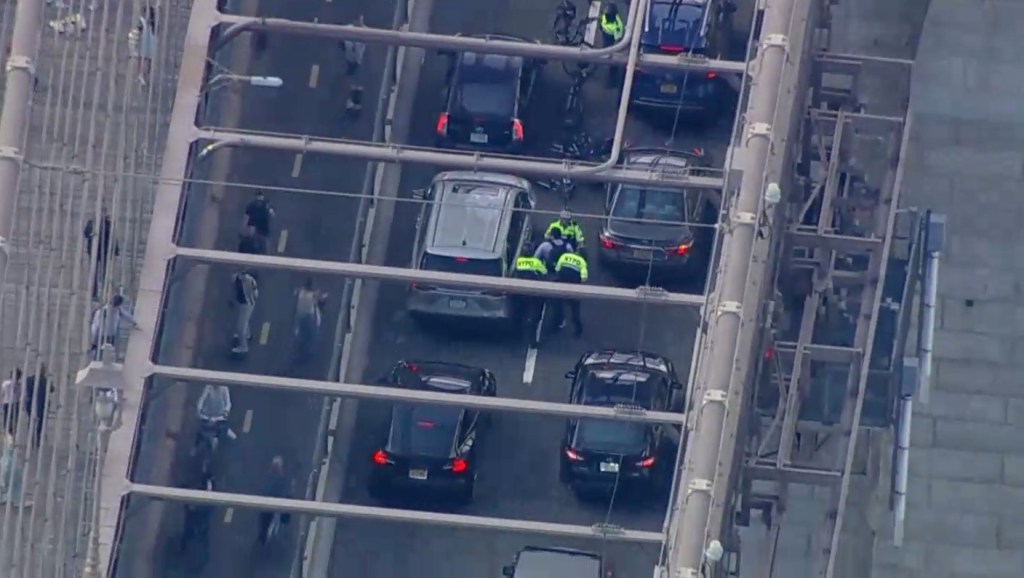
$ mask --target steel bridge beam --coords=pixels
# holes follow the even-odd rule
[[[698,307],[704,305],[704,296],[669,292],[653,287],[641,287],[629,289],[596,285],[571,285],[549,281],[538,281],[510,278],[496,278],[484,276],[342,262],[323,261],[277,256],[244,254],[226,251],[180,247],[174,247],[170,255],[201,262],[230,265],[242,268],[263,268],[374,279],[385,281],[428,284],[541,296],[553,298],[572,298],[646,303],[650,305],[669,305]]]
[[[632,406],[602,407],[498,397],[488,397],[401,388],[396,386],[371,385],[273,376],[157,365],[152,368],[152,375],[199,383],[207,383],[273,389],[295,393],[307,393],[333,397],[349,397],[398,402],[408,402],[463,407],[491,411],[515,412],[538,415],[618,420],[655,424],[684,424],[685,416],[679,413],[646,410]]]
[[[664,537],[662,533],[627,529],[615,525],[599,524],[588,526],[434,512],[277,498],[244,494],[173,488],[146,484],[128,483],[123,489],[126,494],[187,503],[221,507],[230,507],[266,511],[286,512],[313,516],[375,520],[385,522],[418,523],[439,527],[527,533],[565,538],[611,540],[636,543],[660,544]]]
[[[370,27],[303,22],[276,18],[264,18],[223,14],[219,18],[219,22],[229,25],[218,45],[225,44],[238,34],[247,30],[257,30],[326,38],[351,40],[447,51],[490,53],[530,58],[623,65],[628,62],[626,50],[631,40],[633,26],[628,26],[626,36],[613,46],[602,48],[563,46],[518,42],[502,39],[487,39],[468,36],[450,36],[438,34],[380,29]],[[644,55],[639,56],[638,65],[669,70],[745,74],[747,67],[745,62],[702,58],[685,55]],[[638,2],[630,4],[627,22],[635,22]]]
[[[610,161],[601,164],[567,160],[549,160],[512,157],[466,152],[451,152],[429,148],[357,141],[317,139],[303,136],[268,135],[211,127],[195,129],[193,139],[211,142],[200,151],[199,157],[204,158],[220,148],[234,147],[268,149],[344,156],[372,161],[391,163],[414,163],[477,171],[498,171],[533,177],[569,177],[581,181],[619,183],[643,186],[664,186],[720,190],[724,183],[720,170],[700,168],[694,175],[690,170],[653,169],[618,166]]]

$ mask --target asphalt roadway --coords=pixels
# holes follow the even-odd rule
[[[670,356],[685,382],[696,331],[697,310],[614,303],[583,303],[584,336],[579,340],[566,335],[541,345],[531,386],[523,385],[526,344],[500,339],[464,339],[422,330],[404,315],[405,286],[393,284],[382,287],[370,350],[369,371],[382,375],[397,359],[446,360],[488,367],[498,376],[498,396],[564,402],[568,391],[564,374],[588,348],[639,348]],[[657,559],[657,546],[594,541],[576,541],[536,535],[460,530],[419,525],[340,519],[331,566],[331,578],[496,576],[524,545],[558,545],[605,552],[621,577],[649,576]],[[610,522],[632,529],[661,530],[666,506],[665,500],[642,506],[632,505],[583,504],[558,482],[557,470],[563,419],[501,412],[483,442],[474,504],[458,511],[476,515],[579,524]],[[430,31],[448,34],[498,32],[548,40],[553,3],[545,0],[494,0],[472,3],[461,0],[435,0]],[[343,501],[371,504],[366,488],[371,453],[382,442],[389,414],[384,404],[362,401],[349,455]],[[680,130],[672,140],[670,131],[654,130],[651,123],[639,118],[629,121],[626,138],[634,144],[680,148],[704,147],[719,164],[723,158],[731,118],[706,131]],[[550,62],[537,89],[537,97],[525,122],[527,131],[535,130],[533,145],[542,147],[553,138],[568,81],[559,62]],[[417,90],[411,134],[411,144],[430,145],[444,81],[444,59],[435,55],[427,58]],[[614,91],[604,88],[603,73],[587,85],[592,133],[598,136],[611,136],[616,103]],[[388,265],[409,267],[416,209],[407,202],[396,211],[389,244]],[[411,191],[427,186],[437,169],[411,165],[403,170],[400,197],[409,198]],[[600,189],[578,190],[571,208],[576,214],[601,214],[604,196]],[[538,195],[542,211],[561,210],[562,200],[541,189]],[[619,284],[592,259],[592,284]],[[595,220],[583,219],[588,239],[596,244],[597,226]],[[534,227],[545,225],[550,215],[535,215]],[[660,129],[671,128],[672,120],[660,119]]]
[[[696,310],[623,304],[583,304],[584,336],[544,343],[538,355],[531,386],[523,385],[526,345],[502,339],[465,339],[423,331],[404,315],[405,285],[382,285],[372,333],[355,337],[370,340],[369,374],[382,373],[398,359],[451,360],[483,366],[496,372],[500,396],[564,402],[568,390],[563,375],[587,348],[639,348],[667,355],[675,361],[682,379],[686,379],[697,321]],[[561,545],[605,552],[623,576],[649,576],[657,556],[657,547],[593,541],[574,542],[533,535],[475,532],[425,526],[343,519],[338,522],[331,567],[332,578],[389,578],[408,574],[428,578],[495,575],[523,545]],[[555,418],[502,413],[484,441],[476,501],[462,513],[578,524],[609,522],[633,529],[658,530],[663,525],[665,502],[639,505],[580,504],[557,480],[558,447],[564,422]],[[369,139],[373,112],[369,107],[355,123],[342,119],[348,83],[340,78],[344,60],[335,42],[271,37],[267,51],[247,73],[283,77],[284,87],[270,93],[245,93],[241,126],[249,130]],[[331,292],[318,351],[311,363],[296,367],[288,362],[295,290],[303,281],[302,275],[261,272],[261,294],[253,321],[254,341],[248,358],[239,362],[227,356],[233,313],[227,306],[231,270],[216,271],[206,300],[205,354],[194,362],[200,367],[252,373],[324,378],[328,371],[331,329],[337,314],[340,279],[317,279],[317,285]],[[318,397],[234,387],[232,425],[240,437],[226,446],[220,486],[227,491],[257,493],[272,456],[283,455],[301,490],[307,480],[321,402]],[[281,576],[292,558],[295,527],[272,552],[254,550],[257,514],[247,511],[217,510],[207,547],[195,545],[154,569],[153,576],[240,577]],[[346,260],[357,200],[336,195],[272,191],[267,194],[277,213],[270,253],[328,260]],[[263,151],[236,151],[231,180],[246,184],[355,193],[361,186],[366,163],[334,157]],[[463,0],[435,0],[430,30],[447,34],[501,32],[547,40],[553,4],[546,0],[493,0],[467,3]],[[348,24],[362,11],[369,26],[389,27],[393,3],[365,0],[353,2],[262,0],[261,15]],[[381,441],[388,409],[380,404],[361,402],[351,443],[342,501],[371,504],[365,489],[370,453]],[[630,119],[626,137],[634,144],[683,148],[702,146],[720,163],[727,141],[728,119],[715,128],[699,132],[683,128],[674,136],[642,119]],[[567,82],[560,64],[551,61],[538,85],[527,128],[538,147],[551,140]],[[429,54],[416,89],[411,144],[430,145],[444,80],[441,57]],[[416,207],[402,203],[392,222],[387,265],[409,266]],[[587,87],[594,134],[611,136],[615,92],[604,88],[600,78]],[[229,191],[217,248],[235,250],[243,206],[252,190],[236,186]],[[384,48],[370,46],[360,82],[368,88],[363,102],[375,103]],[[402,171],[400,198],[426,185],[438,169],[412,165]],[[576,214],[601,214],[604,193],[596,188],[578,190],[572,209]],[[563,203],[542,190],[538,194],[542,211],[557,211]],[[593,262],[592,284],[619,284]],[[589,240],[596,242],[596,220],[583,219]],[[537,214],[534,227],[541,227],[550,216]]]
[[[349,196],[360,192],[368,163],[323,155],[306,155],[297,160],[295,153],[254,150],[235,150],[228,182],[244,184],[226,188],[221,205],[222,218],[216,248],[236,251],[244,207],[258,187],[268,187],[267,196],[276,213],[269,245],[269,254],[327,260],[347,260],[359,199]],[[248,130],[370,140],[374,110],[366,110],[358,118],[345,118],[345,102],[353,81],[365,86],[365,103],[376,103],[386,47],[369,46],[362,69],[354,79],[346,79],[343,53],[336,41],[270,36],[266,49],[254,55],[251,70],[234,73],[282,77],[284,85],[276,90],[244,89],[239,126]],[[316,287],[329,293],[321,336],[313,357],[302,364],[291,359],[295,293],[306,277],[288,272],[259,271],[260,295],[252,321],[253,340],[247,358],[237,359],[228,354],[235,315],[229,305],[232,270],[214,269],[206,295],[201,351],[194,365],[208,369],[323,379],[328,375],[333,331],[344,280],[337,278],[316,278]],[[273,455],[283,456],[300,498],[310,476],[313,444],[322,405],[321,397],[289,394],[253,388],[233,388],[231,426],[239,438],[223,446],[217,481],[224,491],[258,494],[262,491]],[[154,560],[152,578],[176,577],[203,578],[283,576],[291,565],[297,530],[290,527],[270,549],[255,549],[257,512],[222,509],[214,512],[208,541],[196,541],[179,550],[182,506],[173,504],[163,532],[166,542]],[[295,2],[287,0],[262,0],[258,15],[341,24],[352,23],[362,13],[368,26],[390,28],[394,7],[393,1]],[[195,434],[195,409],[188,408],[178,448],[187,448]],[[191,385],[190,400],[195,400],[202,385]],[[197,221],[200,216],[188,210],[184,218]],[[136,472],[136,479],[145,482],[147,471]],[[308,189],[336,194],[296,192]],[[180,455],[177,464],[187,463],[185,455]],[[269,190],[270,186],[294,191]],[[185,468],[176,475],[185,478]]]

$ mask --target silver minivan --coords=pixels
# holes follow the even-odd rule
[[[429,188],[419,193],[424,201],[417,222],[411,264],[413,269],[503,277],[511,276],[516,260],[532,236],[531,213],[535,206],[535,197],[529,181],[512,175],[482,172],[452,171],[436,175]],[[410,288],[407,306],[412,315],[422,317],[441,317],[506,321],[515,317],[514,302],[507,293],[445,287],[414,283]]]

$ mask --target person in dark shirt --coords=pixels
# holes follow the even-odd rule
[[[109,257],[119,256],[119,247],[113,238],[112,227],[112,220],[104,208],[100,218],[100,225],[97,227],[93,219],[88,220],[83,231],[85,241],[86,257],[93,260],[93,251],[95,251],[95,269],[93,279],[93,297],[97,298],[101,290]]]
[[[272,461],[263,495],[275,498],[292,498],[293,483],[284,469],[284,459],[280,456],[275,456]],[[259,515],[259,532],[258,539],[261,544],[265,544],[268,540],[268,530],[277,512],[263,511]],[[290,513],[280,512],[280,522],[282,526],[287,525],[290,519]]]
[[[271,220],[275,213],[263,191],[258,191],[255,196],[248,204],[245,209],[246,221],[245,225],[254,229],[255,233],[265,238],[269,238],[270,234]]]
[[[29,376],[26,380],[26,396],[24,400],[24,407],[32,422],[34,442],[38,447],[40,443],[46,417],[46,400],[49,393],[49,388],[46,365],[41,364],[37,375]]]
[[[238,253],[262,255],[267,253],[267,238],[259,234],[253,226],[248,226],[245,231],[241,234],[238,249]]]

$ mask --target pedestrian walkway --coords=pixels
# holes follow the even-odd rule
[[[85,559],[90,505],[87,499],[95,456],[93,417],[86,396],[76,394],[73,375],[87,363],[89,317],[98,305],[92,298],[92,271],[83,231],[87,221],[108,213],[112,225],[111,246],[117,246],[99,290],[100,296],[121,292],[133,296],[152,206],[153,176],[158,174],[191,0],[153,0],[157,44],[147,83],[140,82],[138,64],[130,55],[129,31],[137,24],[144,2],[117,2],[113,0],[46,0],[27,150],[19,187],[10,268],[0,298],[0,374],[7,377],[16,366],[24,369],[26,376],[40,373],[39,363],[46,364],[51,391],[46,400],[46,425],[42,450],[31,447],[28,423],[23,419],[14,440],[14,467],[0,462],[0,472],[20,471],[23,497],[1,495],[16,507],[0,506],[0,576],[7,578],[42,578],[79,576]],[[16,0],[0,0],[0,40],[7,51]]]
[[[931,208],[947,216],[946,248],[939,274],[939,297],[935,354],[937,363],[928,405],[916,402],[904,547],[893,548],[888,524],[878,524],[872,578],[960,577],[1017,578],[1024,574],[1024,444],[1024,378],[1022,374],[1024,314],[1021,304],[1024,270],[1020,229],[1024,208],[1024,111],[1019,99],[1024,89],[1024,40],[1019,31],[1024,18],[1024,4],[1013,0],[931,0],[914,69],[912,96],[913,117],[911,158],[903,196],[905,204]]]

